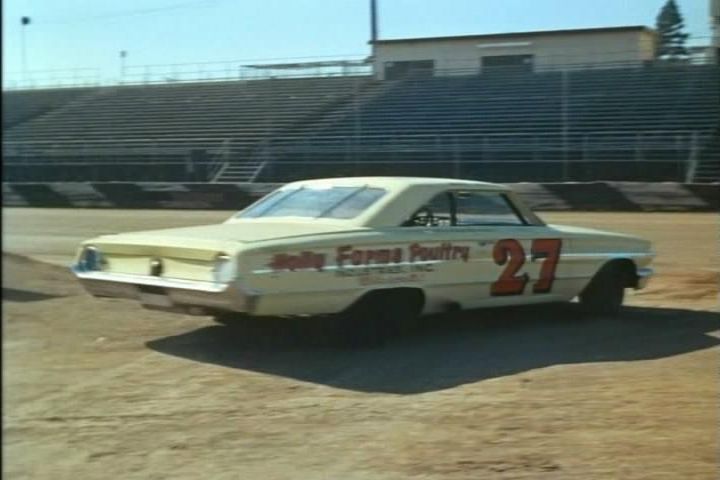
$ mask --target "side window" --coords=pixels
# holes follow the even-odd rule
[[[452,215],[451,196],[448,192],[444,192],[435,196],[429,201],[414,212],[410,219],[403,223],[403,226],[421,226],[425,227],[442,226],[448,226],[452,225]]]
[[[433,216],[433,226],[450,226],[452,220],[450,196],[449,193],[442,193],[435,196],[428,204]]]
[[[456,192],[454,197],[456,204],[456,226],[484,225],[523,225],[526,223],[512,207],[507,199],[504,195],[495,193],[465,192]]]

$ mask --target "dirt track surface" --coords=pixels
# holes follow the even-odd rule
[[[630,295],[627,312],[620,318],[582,319],[573,306],[472,312],[433,319],[418,333],[377,350],[353,351],[309,347],[300,342],[248,338],[203,318],[149,312],[128,301],[92,299],[81,290],[64,267],[79,240],[101,233],[213,222],[226,218],[228,212],[200,212],[4,209],[4,252],[3,258],[4,398],[4,473],[8,479],[160,479],[507,479],[717,479],[718,425],[718,227],[716,214],[545,214],[546,220],[642,234],[656,243],[658,276],[647,290]]]

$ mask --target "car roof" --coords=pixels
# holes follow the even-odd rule
[[[487,190],[500,191],[511,190],[507,186],[499,184],[469,180],[446,178],[415,177],[367,176],[365,177],[347,177],[314,179],[299,181],[290,183],[289,185],[326,186],[364,186],[368,185],[393,190],[398,190],[413,186],[434,186],[432,187],[444,186],[448,188],[475,188]]]

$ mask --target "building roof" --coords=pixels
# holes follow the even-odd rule
[[[654,33],[654,30],[646,26],[637,25],[631,26],[622,26],[593,28],[573,29],[551,30],[501,33],[470,35],[435,37],[406,38],[396,39],[386,39],[368,42],[370,43],[379,44],[444,41],[453,40],[472,40],[503,39],[513,37],[543,36],[558,35],[568,35],[594,33],[613,33],[634,31],[641,32]]]
[[[337,67],[360,66],[368,65],[370,63],[367,58],[360,60],[341,60],[321,61],[307,62],[264,64],[242,65],[244,67],[248,68],[273,70],[288,69],[318,68],[325,67]]]

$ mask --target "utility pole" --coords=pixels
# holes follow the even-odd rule
[[[370,55],[366,60],[373,64],[373,70],[377,70],[375,63],[376,43],[378,39],[378,31],[377,8],[377,0],[370,0],[370,24],[371,29],[370,50],[371,50]]]
[[[30,17],[24,16],[21,19],[21,59],[22,65],[21,72],[23,84],[27,82],[27,63],[26,54],[25,31],[25,27],[31,23]]]

